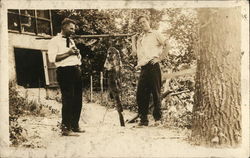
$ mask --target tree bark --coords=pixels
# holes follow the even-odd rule
[[[241,142],[241,97],[240,90],[241,86],[240,83],[241,43],[241,15],[240,8],[236,7],[236,8],[199,9],[198,14],[200,25],[199,32],[198,53],[196,77],[196,80],[195,102],[193,110],[192,137],[194,141],[204,145],[215,146],[238,146]]]

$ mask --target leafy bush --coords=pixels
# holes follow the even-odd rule
[[[11,143],[13,146],[17,146],[23,143],[24,142],[28,141],[27,140],[23,134],[24,129],[19,125],[18,120],[18,116],[16,115],[10,115],[9,117],[10,125],[9,123],[10,139]]]
[[[27,115],[38,116],[44,116],[47,114],[55,114],[60,112],[47,105],[44,105],[35,101],[36,100],[28,100],[28,97],[22,97],[18,92],[16,88],[16,83],[12,80],[9,84],[9,123],[10,139],[12,146],[16,146],[20,145],[28,140],[25,137],[24,132],[28,132],[19,124],[18,119],[21,116]]]
[[[23,113],[23,105],[24,107],[27,103],[27,101],[23,98],[18,95],[18,93],[15,88],[15,84],[14,82],[10,82],[9,85],[9,122],[10,140],[12,144],[12,145],[16,146],[28,140],[22,135],[24,129],[18,124],[18,119]]]

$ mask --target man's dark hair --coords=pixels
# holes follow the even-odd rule
[[[145,18],[148,22],[150,20],[148,16],[146,15],[142,15],[137,18],[137,22],[139,22],[140,19]]]
[[[62,26],[72,23],[72,24],[76,25],[76,22],[74,20],[67,18],[65,18],[61,23]]]

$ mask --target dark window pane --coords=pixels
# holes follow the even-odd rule
[[[25,16],[20,16],[21,18],[21,26],[22,32],[26,32],[35,33],[35,18],[33,18]]]
[[[48,10],[36,10],[37,12],[37,17],[46,18],[46,19],[50,19],[49,12]]]
[[[16,13],[19,14],[19,11],[16,9],[8,9],[8,12]]]
[[[49,21],[41,20],[37,19],[38,34],[51,35],[50,22]]]
[[[30,16],[34,16],[35,14],[34,10],[20,10],[21,14],[23,15]]]
[[[8,29],[10,30],[14,30],[19,31],[19,25],[20,27],[19,23],[19,20],[18,15],[10,13],[8,13]]]

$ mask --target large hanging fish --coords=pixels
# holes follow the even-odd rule
[[[120,98],[121,94],[121,79],[120,81],[121,76],[121,72],[122,64],[121,60],[120,53],[115,47],[110,47],[107,51],[107,57],[104,66],[106,69],[108,73],[108,81],[110,94],[111,94],[116,103],[116,108],[118,112],[121,126],[125,126],[124,118],[122,113],[123,111],[123,110]]]

